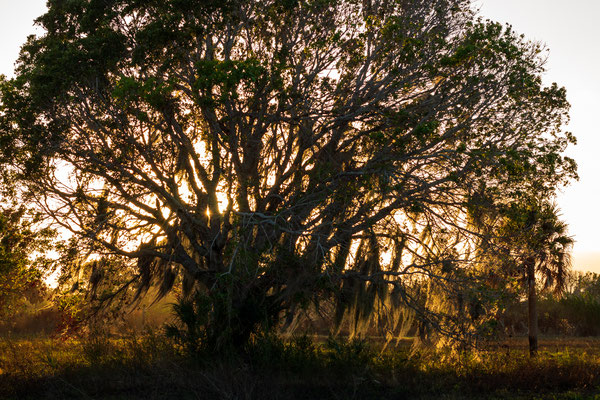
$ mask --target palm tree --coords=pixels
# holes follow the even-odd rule
[[[542,202],[514,208],[509,223],[511,235],[505,238],[510,240],[511,246],[515,251],[515,260],[521,267],[527,284],[528,302],[529,350],[532,357],[537,355],[538,345],[537,276],[543,280],[543,289],[551,289],[556,293],[561,293],[564,289],[566,278],[571,266],[571,251],[574,241],[567,233],[567,224],[559,219],[559,210],[555,204],[547,202]]]

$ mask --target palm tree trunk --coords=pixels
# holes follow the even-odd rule
[[[535,275],[535,262],[529,261],[527,267],[528,293],[528,309],[529,347],[530,357],[534,357],[537,355],[538,345],[538,324],[537,303],[537,299]]]

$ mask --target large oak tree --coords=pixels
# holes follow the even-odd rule
[[[207,336],[241,345],[258,326],[269,327],[324,299],[335,299],[339,318],[347,315],[365,323],[375,314],[393,329],[401,307],[418,312],[421,327],[453,335],[462,327],[464,285],[478,275],[476,248],[485,235],[469,226],[469,215],[483,197],[504,203],[517,200],[523,193],[546,195],[575,175],[575,164],[561,154],[573,137],[560,129],[569,116],[564,88],[542,86],[543,48],[498,24],[476,19],[467,0],[284,0],[215,2],[202,0],[49,0],[49,11],[37,20],[47,33],[29,39],[22,49],[15,78],[2,82],[1,134],[5,151],[17,165],[41,204],[56,222],[79,238],[78,246],[104,258],[111,272],[130,276],[142,290],[155,283],[165,292],[180,280],[187,294],[198,290],[210,299]],[[432,301],[433,293],[440,293],[454,308]],[[102,274],[95,273],[94,283],[100,284]]]

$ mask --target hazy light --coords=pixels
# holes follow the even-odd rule
[[[14,63],[18,56],[20,47],[26,40],[29,35],[41,32],[39,28],[34,27],[34,20],[46,11],[46,0],[30,0],[24,1],[0,0],[0,36],[2,39],[0,42],[0,73],[9,76],[13,76]]]
[[[567,154],[576,160],[579,166],[580,180],[567,188],[558,196],[558,204],[562,211],[562,217],[569,225],[569,231],[576,241],[574,248],[574,265],[576,269],[600,271],[600,247],[597,239],[600,222],[600,208],[597,203],[600,193],[600,186],[598,180],[600,176],[600,158],[597,153],[600,148],[600,136],[598,132],[597,114],[600,107],[600,80],[597,75],[600,68],[600,26],[597,19],[600,14],[600,1],[584,0],[569,1],[559,0],[477,0],[483,16],[503,23],[509,22],[517,32],[525,34],[527,38],[545,43],[550,51],[544,81],[547,85],[553,82],[566,87],[568,100],[571,104],[571,121],[567,128],[578,138],[578,145],[568,149]]]

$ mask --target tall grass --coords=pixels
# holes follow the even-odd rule
[[[334,338],[317,342],[307,335],[284,340],[274,335],[255,336],[243,356],[226,358],[209,356],[193,357],[185,355],[177,343],[166,339],[162,332],[149,331],[143,334],[112,337],[99,331],[88,337],[61,341],[39,338],[31,340],[4,338],[0,341],[0,399],[61,399],[66,398],[131,399],[352,399],[447,398],[591,398],[600,391],[600,341],[579,339],[573,347],[566,341],[542,341],[542,349],[538,358],[530,359],[526,351],[525,339],[501,345],[491,344],[477,351],[456,353],[426,351],[412,352],[406,347],[388,349],[384,352],[365,341]]]

